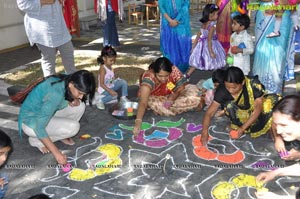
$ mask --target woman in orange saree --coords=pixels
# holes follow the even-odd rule
[[[201,97],[198,95],[199,91],[196,85],[192,85],[187,83],[187,79],[183,75],[178,68],[171,63],[168,58],[164,57],[160,57],[154,62],[150,65],[148,70],[143,73],[141,77],[139,95],[139,104],[133,132],[136,136],[138,132],[139,132],[143,117],[147,109],[148,108],[153,109],[154,113],[165,116],[173,116],[185,112],[193,110],[198,107]]]

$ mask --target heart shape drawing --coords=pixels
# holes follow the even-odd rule
[[[109,132],[105,134],[105,138],[115,140],[122,140],[124,139],[123,135],[123,131],[120,129],[114,129],[113,132]]]
[[[203,127],[202,124],[197,125],[194,123],[187,123],[187,125],[186,129],[188,133],[194,133],[199,131],[202,130]]]

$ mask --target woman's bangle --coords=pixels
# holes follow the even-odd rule
[[[135,119],[135,123],[137,121],[142,121],[142,119]]]

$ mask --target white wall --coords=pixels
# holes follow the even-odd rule
[[[16,4],[16,0],[0,0],[0,50],[10,48],[27,43],[29,43],[28,42],[24,28],[23,21],[23,13],[19,11]]]
[[[25,31],[23,23],[23,19],[24,13],[19,10],[16,3],[16,0],[0,0],[0,51],[22,45],[28,43],[28,40]],[[94,0],[77,0],[78,7],[79,11],[79,18],[95,15],[94,8]],[[133,2],[137,4],[146,2],[142,0],[126,0],[124,4],[125,10],[128,2]]]
[[[85,17],[88,16],[95,15],[94,8],[94,0],[77,0],[78,7],[79,13],[79,18]]]

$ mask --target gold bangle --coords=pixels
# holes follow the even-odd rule
[[[142,119],[135,119],[135,123],[137,121],[142,121]]]

